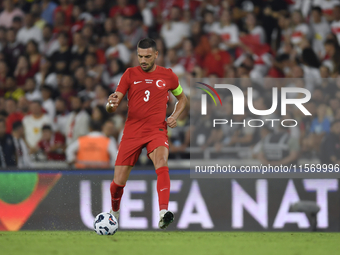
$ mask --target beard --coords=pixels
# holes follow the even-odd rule
[[[154,66],[155,65],[155,61],[152,62],[152,63],[145,65],[147,66],[142,66],[142,64],[140,64],[141,67],[143,71],[147,72],[151,70]]]

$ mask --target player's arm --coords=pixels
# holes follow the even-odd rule
[[[124,96],[124,94],[120,92],[116,91],[109,96],[108,101],[106,105],[106,110],[108,113],[112,113],[116,111],[117,108]]]
[[[185,109],[187,102],[187,98],[182,89],[180,85],[178,85],[178,87],[174,90],[171,91],[176,98],[177,98],[178,102],[176,102],[173,113],[167,118],[167,125],[172,128],[176,127],[177,125],[177,119],[183,111]]]

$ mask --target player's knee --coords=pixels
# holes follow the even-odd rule
[[[155,164],[155,168],[157,169],[164,166],[167,166],[167,158],[165,157],[159,157],[161,158],[157,158]]]

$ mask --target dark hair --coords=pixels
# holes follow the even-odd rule
[[[311,10],[313,11],[317,11],[321,16],[322,13],[322,9],[318,6],[313,6]]]
[[[58,35],[58,39],[61,35],[62,36],[67,39],[69,39],[69,35],[65,32],[60,32]]]
[[[12,21],[13,23],[16,22],[22,22],[22,17],[20,16],[17,16],[13,17]]]
[[[43,85],[41,88],[41,92],[43,90],[45,90],[51,93],[52,94],[53,93],[53,89],[51,87],[47,85]]]
[[[53,131],[52,130],[52,129],[51,125],[46,124],[42,126],[42,131],[47,130]]]
[[[281,62],[289,60],[290,56],[289,58],[289,54],[283,53],[285,54],[281,54],[276,57],[276,61],[281,63]]]
[[[27,45],[31,43],[34,45],[37,51],[38,52],[39,52],[39,48],[37,47],[39,47],[37,42],[33,39],[29,40],[26,44],[26,49],[27,47]]]
[[[93,131],[101,131],[102,127],[102,123],[100,122],[91,120],[90,123],[90,129]]]
[[[23,125],[21,121],[15,121],[12,125],[12,130],[15,131],[20,128],[24,126]]]
[[[6,101],[12,101],[16,103],[17,103],[17,100],[15,98],[11,97],[7,98],[6,97]]]
[[[48,24],[45,24],[43,28],[49,28],[52,32],[53,30],[53,25],[46,23]]]
[[[156,47],[156,43],[153,39],[149,38],[145,38],[141,40],[140,40],[137,45],[138,48],[145,49],[151,48],[156,51],[157,50]]]
[[[123,73],[125,70],[124,63],[119,59],[115,58],[111,60],[110,63],[111,64],[112,62],[116,62],[118,66],[118,70],[117,73],[113,74],[115,75],[116,74]]]
[[[312,48],[305,48],[302,52],[302,59],[305,64],[311,67],[318,68],[320,67],[320,62],[317,56],[313,50]]]
[[[107,112],[105,107],[101,105],[97,105],[92,109],[97,108],[100,112],[102,117],[101,121],[104,122],[108,119],[109,119],[110,116]]]

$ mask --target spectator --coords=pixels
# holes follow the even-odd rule
[[[47,24],[52,25],[53,23],[53,17],[54,12],[58,5],[54,2],[50,0],[42,0],[41,5],[42,9],[41,18],[45,20]]]
[[[193,72],[195,66],[199,64],[198,63],[199,61],[194,52],[193,43],[191,39],[185,39],[183,45],[183,56],[179,59],[179,63],[183,66],[184,66],[186,72],[189,73]]]
[[[51,57],[52,56],[54,52],[58,51],[60,47],[59,41],[57,40],[57,36],[53,34],[53,26],[49,24],[46,24],[42,30],[42,40],[39,45],[39,51],[47,57]]]
[[[336,35],[337,41],[340,42],[340,5],[338,5],[334,7],[333,12],[333,22],[331,24],[331,28],[332,32]]]
[[[25,44],[30,40],[34,40],[38,43],[40,43],[42,40],[42,32],[39,28],[34,26],[34,22],[32,14],[29,13],[25,15],[25,26],[20,29],[17,34],[17,41],[20,43]]]
[[[25,96],[21,96],[18,100],[18,108],[21,113],[25,116],[29,114],[29,103],[30,103]]]
[[[23,89],[17,86],[14,78],[10,76],[9,75],[6,79],[5,85],[4,87],[6,92],[5,94],[5,98],[12,98],[16,100],[18,100],[25,95],[25,93]]]
[[[291,42],[295,45],[299,45],[302,41],[304,39],[310,39],[310,29],[307,24],[303,21],[303,17],[301,12],[299,11],[294,11],[292,15],[292,20],[294,27],[293,32],[291,36]]]
[[[97,85],[95,88],[95,99],[92,101],[91,106],[93,107],[97,105],[100,105],[105,107],[107,102],[107,99],[109,95],[109,91],[106,86],[101,85]]]
[[[70,60],[72,58],[72,54],[68,44],[68,37],[67,33],[61,32],[58,36],[58,40],[60,47],[58,51],[55,51],[51,57],[51,61],[54,65],[53,70],[54,68],[54,72],[63,74],[67,74],[69,66]]]
[[[7,44],[3,50],[3,54],[4,53],[6,58],[6,62],[7,62],[11,71],[12,72],[13,72],[17,64],[17,62],[20,56],[24,53],[25,47],[20,43],[16,41],[16,34],[15,29],[11,28],[7,30],[6,35]]]
[[[273,133],[266,136],[263,140],[261,148],[261,151],[258,156],[262,164],[269,164],[273,166],[282,165],[288,165],[296,163],[299,155],[299,144],[297,139],[290,136],[286,129],[280,125],[280,129],[278,133]]]
[[[6,123],[6,133],[9,134],[12,132],[12,127],[15,122],[20,121],[22,120],[24,116],[18,109],[17,101],[16,100],[12,98],[8,98],[5,102],[5,109],[7,114]]]
[[[23,18],[19,16],[16,16],[13,18],[12,27],[15,31],[16,33],[16,35],[23,26]]]
[[[12,27],[13,19],[15,17],[19,17],[23,18],[24,17],[24,13],[19,8],[15,8],[14,3],[12,0],[4,0],[3,2],[4,10],[1,12],[0,17],[0,26],[5,26],[3,27],[8,28]]]
[[[77,140],[80,136],[86,135],[89,131],[89,123],[90,117],[86,111],[82,110],[82,105],[83,101],[81,98],[77,97],[72,97],[71,100],[71,107],[72,111],[69,113],[67,122],[66,123],[65,128],[66,144],[69,145],[73,142]]]
[[[43,153],[47,160],[49,160],[60,161],[65,160],[65,137],[61,134],[58,132],[53,132],[52,127],[49,125],[44,125],[42,128],[42,136],[36,147],[32,149],[33,154],[34,153],[38,153],[36,152],[41,151]]]
[[[62,12],[64,14],[65,18],[65,25],[71,25],[72,23],[72,17],[73,5],[72,3],[71,5],[69,0],[60,0],[60,6],[56,7],[54,11],[54,15],[57,15],[57,13]]]
[[[38,27],[41,31],[46,24],[46,22],[45,20],[41,18],[41,12],[42,12],[40,4],[36,2],[35,2],[31,4],[30,13],[31,13],[34,20],[34,26]]]
[[[66,20],[65,13],[61,11],[57,12],[56,11],[54,18],[54,27],[53,32],[54,34],[65,33],[69,36],[68,37],[69,39],[71,36],[71,26],[66,23]]]
[[[283,14],[283,13],[278,15],[278,25],[273,31],[271,35],[272,47],[275,51],[282,53],[284,44],[290,42],[290,37],[292,33],[292,28],[291,23],[290,14]]]
[[[96,122],[104,124],[109,118],[109,114],[107,112],[105,107],[100,105],[96,105],[92,110],[92,112],[91,119]]]
[[[81,91],[78,93],[78,97],[85,98],[89,98],[87,99],[93,100],[95,97],[94,86],[95,88],[95,82],[94,78],[88,75],[89,76],[86,76],[84,83],[85,89]]]
[[[34,78],[27,78],[25,83],[24,88],[26,98],[30,101],[34,101],[38,100],[38,101],[42,99],[40,91],[36,89],[36,84]]]
[[[42,134],[41,129],[43,125],[48,124],[52,124],[52,120],[49,118],[47,114],[43,113],[43,112],[40,101],[32,101],[29,107],[31,114],[24,117],[23,120],[23,124],[25,131],[25,135],[27,143],[29,147],[29,148],[33,148],[37,146],[37,144],[41,138]]]
[[[115,59],[113,58],[118,58],[126,65],[129,63],[130,59],[130,53],[127,47],[123,44],[119,42],[119,38],[117,34],[115,33],[111,33],[108,38],[110,47],[106,50],[105,55],[108,60]]]
[[[336,77],[339,72],[340,68],[340,64],[338,60],[340,57],[340,48],[337,42],[331,39],[327,39],[324,44],[325,48],[326,55],[324,60],[322,64],[328,67],[329,67],[330,71],[331,71],[332,77]]]
[[[16,77],[16,82],[19,87],[21,87],[25,85],[27,77],[28,78],[30,78],[34,76],[34,70],[32,69],[31,68],[28,58],[25,56],[23,55],[19,57],[17,65],[14,72],[14,76]]]
[[[320,148],[321,142],[325,135],[325,134],[329,133],[330,129],[330,121],[328,117],[326,116],[327,106],[324,104],[320,104],[317,108],[317,112],[316,116],[312,121],[308,136],[305,137],[302,142],[303,148],[302,146],[302,151],[307,154],[310,153],[318,152]]]
[[[91,53],[90,53],[86,55],[85,60],[85,67],[88,75],[92,76],[95,80],[96,82],[100,82],[101,81],[104,70],[104,66],[100,64],[98,64],[97,59],[95,54]]]
[[[53,121],[55,128],[56,131],[61,133],[64,134],[66,133],[65,129],[68,118],[66,102],[62,98],[58,97],[55,101],[55,107],[56,113],[54,118]]]
[[[154,18],[152,12],[150,8],[148,8],[147,4],[147,0],[138,0],[138,7],[143,19],[143,24],[148,28],[152,27],[154,24]]]
[[[14,122],[11,128],[12,132],[12,135],[16,153],[17,167],[22,168],[30,168],[31,166],[31,161],[28,148],[24,138],[24,129],[23,125],[21,121],[18,121]]]
[[[245,24],[246,32],[252,36],[252,42],[256,44],[265,44],[266,42],[266,35],[264,30],[261,26],[257,25],[256,17],[254,13],[249,13],[246,15]]]
[[[109,63],[108,68],[109,70],[103,73],[103,80],[106,85],[113,91],[115,91],[122,76],[124,72],[124,66],[123,62],[118,59],[112,59]]]
[[[41,86],[45,85],[49,86],[54,89],[57,89],[58,84],[57,83],[57,75],[52,70],[52,65],[50,61],[45,57],[42,57],[40,60],[39,70],[40,71],[35,74],[34,78],[36,82],[37,89],[41,88]]]
[[[340,164],[340,120],[336,120],[332,122],[331,126],[330,133],[326,135],[325,139],[322,142],[320,151],[320,155],[321,163],[324,164]]]
[[[0,119],[0,158],[1,168],[13,167],[17,165],[16,158],[16,153],[12,135],[10,134],[6,134],[6,127],[5,120],[1,118]]]
[[[74,81],[71,75],[63,75],[62,78],[60,86],[59,85],[60,97],[63,98],[67,103],[67,108],[70,109],[71,105],[71,101],[72,97],[76,96],[76,92],[74,86]]]
[[[125,17],[123,23],[123,27],[121,31],[121,37],[124,44],[130,51],[135,49],[137,45],[138,42],[145,37],[147,36],[142,28],[143,27],[137,26],[137,25],[136,21],[131,18],[127,17]]]
[[[313,6],[311,15],[312,17],[311,28],[313,35],[313,49],[316,55],[321,59],[325,56],[324,41],[325,43],[327,35],[331,32],[330,26],[323,18],[322,11],[320,7],[314,7]]]
[[[31,40],[27,42],[26,47],[26,55],[28,56],[30,67],[30,71],[34,76],[39,70],[41,56],[38,49],[38,44],[33,40]]]
[[[203,22],[204,20],[203,31],[205,33],[209,33],[213,32],[213,29],[215,20],[213,11],[207,10],[206,8],[203,13]]]
[[[0,59],[0,96],[3,96],[5,93],[6,92],[4,88],[5,88],[5,84],[7,76],[8,76],[9,70],[9,69],[5,61],[1,61]]]
[[[221,22],[215,23],[214,24],[211,31],[221,36],[222,42],[221,47],[226,50],[228,49],[232,49],[239,45],[239,32],[238,27],[234,24],[232,23],[231,16],[229,10],[223,10],[221,14],[220,21]]]
[[[113,6],[110,10],[109,15],[109,17],[116,17],[114,16],[120,15],[130,17],[134,15],[138,12],[138,7],[132,4],[128,4],[129,1],[127,0],[117,0],[117,5]]]
[[[42,104],[43,109],[46,111],[48,115],[51,120],[54,120],[56,112],[55,105],[55,104],[52,98],[53,90],[52,88],[46,85],[45,85],[43,86],[42,86],[40,90],[41,90]]]
[[[95,122],[91,120],[90,127],[91,132],[88,134],[79,138],[68,146],[66,151],[67,161],[70,164],[74,164],[76,168],[106,168],[113,167],[116,159],[117,149],[115,145],[112,140],[101,133],[102,128],[100,123]]]
[[[184,66],[180,63],[179,63],[177,54],[175,50],[173,49],[169,49],[167,52],[166,66],[167,68],[171,68],[172,70],[178,77],[180,80],[185,74],[185,70]]]
[[[116,128],[113,121],[111,120],[106,120],[102,127],[102,131],[105,136],[111,139],[113,144],[114,144],[114,148],[118,149],[117,142],[115,137],[116,133]]]
[[[208,76],[211,74],[215,74],[220,78],[224,77],[224,74],[227,67],[231,62],[232,61],[231,57],[227,52],[220,49],[219,50],[220,37],[216,34],[211,34],[209,40],[209,42],[211,50],[205,57],[204,62],[205,75]]]
[[[180,20],[181,14],[181,10],[178,6],[173,6],[171,9],[170,16],[170,20],[167,21],[162,25],[160,33],[165,43],[167,49],[174,48],[174,49],[178,49],[182,47],[182,43],[185,38],[189,37],[190,33],[190,29],[189,25],[181,21]]]

